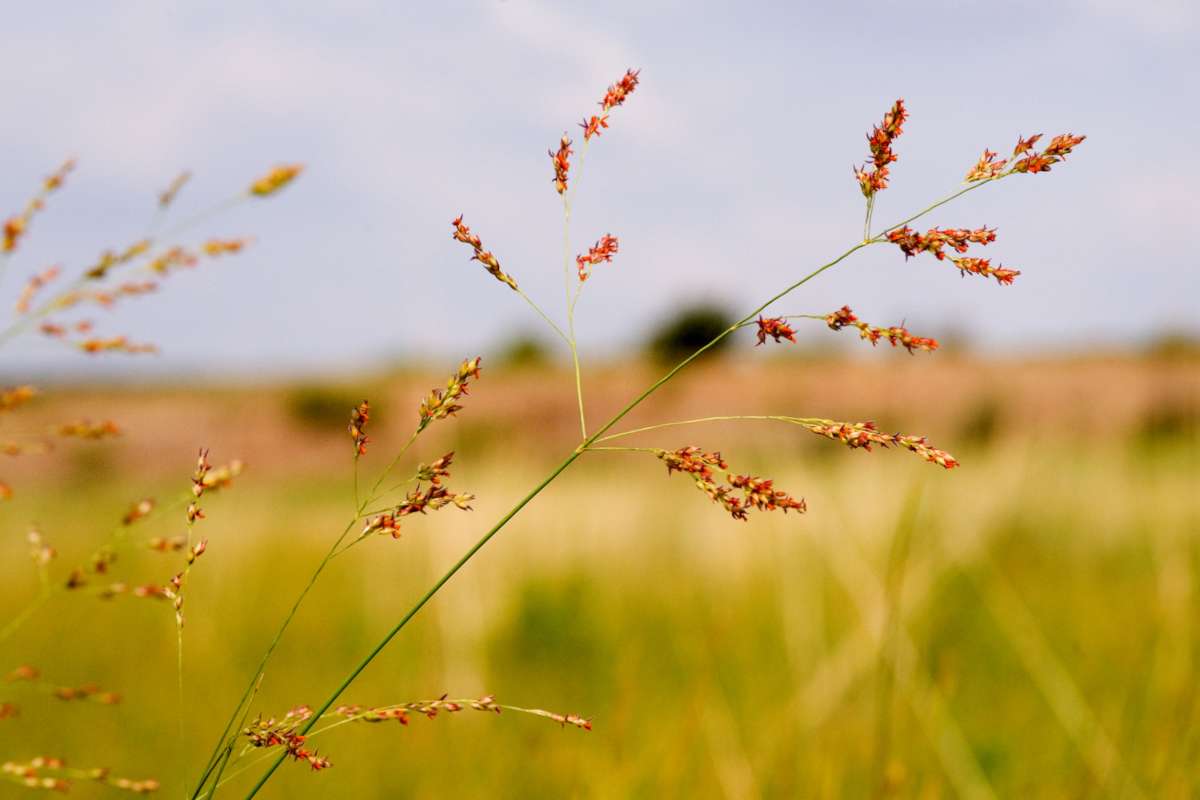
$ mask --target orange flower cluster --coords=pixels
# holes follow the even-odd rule
[[[1018,270],[1010,269],[999,266],[993,267],[989,258],[956,258],[952,257],[951,261],[964,275],[968,273],[993,278],[1001,285],[1011,285],[1016,277],[1022,273]]]
[[[899,159],[892,149],[892,142],[902,134],[902,126],[909,116],[902,99],[897,99],[892,107],[885,115],[880,125],[874,127],[867,138],[872,159],[861,168],[853,169],[864,197],[870,198],[877,192],[887,188],[889,175],[889,165]],[[869,163],[874,169],[868,168]]]
[[[665,463],[669,474],[678,471],[690,475],[698,488],[714,502],[723,507],[734,519],[747,520],[751,511],[795,510],[802,514],[807,509],[804,499],[795,499],[785,492],[774,488],[773,481],[750,476],[733,474],[719,452],[707,453],[695,446],[688,446],[675,451],[655,450],[655,456]],[[724,484],[718,480],[717,473],[721,474]]]
[[[1048,172],[1053,164],[1063,161],[1068,154],[1085,140],[1086,136],[1067,133],[1054,137],[1042,151],[1037,151],[1033,148],[1043,135],[1039,134],[1026,138],[1020,136],[1011,156],[1012,164],[1006,173],[1004,168],[1010,163],[1010,159],[999,159],[996,152],[985,149],[979,160],[965,176],[965,181],[969,183],[998,178],[1007,174]]]
[[[816,434],[845,444],[852,449],[860,448],[869,452],[874,444],[885,448],[896,446],[905,448],[931,463],[950,469],[960,465],[956,458],[944,451],[930,446],[924,437],[899,434],[885,434],[879,431],[872,421],[855,423],[837,422],[830,420],[825,420],[818,423],[804,423],[804,427]]]
[[[581,282],[586,281],[590,275],[590,267],[606,262],[611,263],[613,256],[618,253],[619,243],[618,239],[606,233],[589,249],[588,253],[576,256],[578,275]]]
[[[463,408],[456,401],[468,394],[470,379],[479,377],[481,357],[463,361],[457,371],[451,375],[444,390],[434,389],[419,405],[419,427],[422,429],[435,420],[443,419],[454,414]]]
[[[551,149],[548,153],[552,161],[555,176],[553,180],[557,192],[562,196],[566,191],[570,166],[569,159],[573,152],[571,148],[572,142],[564,133],[557,152]]]
[[[360,535],[365,536],[374,532],[390,534],[395,539],[400,538],[400,521],[403,517],[418,513],[424,514],[428,511],[435,511],[452,504],[461,510],[471,510],[470,504],[476,497],[471,493],[454,493],[442,484],[442,479],[449,476],[449,469],[454,455],[451,451],[429,465],[420,464],[416,474],[417,485],[406,497],[405,501],[388,513],[368,518]],[[422,487],[423,482],[429,482],[429,487]]]
[[[608,115],[612,109],[623,104],[627,98],[638,86],[640,70],[628,69],[617,83],[609,86],[604,97],[600,102],[601,113],[584,119],[580,125],[584,131],[585,141],[600,134],[602,130],[608,128]]]
[[[243,735],[247,737],[252,747],[259,748],[283,747],[289,757],[298,762],[307,763],[315,772],[333,766],[328,759],[320,756],[315,750],[309,750],[305,745],[307,737],[299,733],[299,726],[312,716],[312,711],[306,705],[288,712],[282,720],[258,718],[255,723],[243,729]]]
[[[859,328],[861,338],[870,341],[873,346],[881,339],[887,340],[893,347],[902,346],[912,354],[917,350],[934,351],[940,346],[936,339],[914,336],[904,326],[895,326],[884,328],[870,325],[859,320],[848,305],[843,307],[825,316],[824,320],[830,329],[837,331],[848,326]]]
[[[888,240],[900,247],[908,258],[923,252],[930,252],[941,261],[948,257],[944,249],[948,247],[958,253],[965,253],[971,244],[988,245],[996,240],[995,229],[990,229],[985,226],[978,229],[931,228],[926,234],[921,234],[906,226],[887,233]]]
[[[14,309],[20,314],[28,312],[33,299],[40,290],[59,276],[62,270],[57,266],[52,266],[31,277],[23,289]]]
[[[121,352],[129,354],[152,353],[157,352],[157,347],[151,344],[137,344],[130,342],[125,335],[107,338],[92,338],[84,340],[78,343],[79,349],[88,354],[94,354],[104,352]]]
[[[972,244],[987,245],[996,240],[995,230],[984,227],[975,230],[932,228],[923,235],[906,226],[887,233],[889,241],[899,246],[908,258],[923,252],[930,252],[939,260],[950,260],[959,270],[961,275],[972,274],[995,278],[1000,285],[1010,285],[1016,277],[1020,275],[1020,271],[992,265],[989,259],[979,258],[957,257],[948,253],[946,248],[960,254],[966,253]]]
[[[1003,159],[997,160],[998,153],[985,149],[977,163],[969,170],[964,179],[968,183],[997,178],[1002,176],[1004,168],[1007,164],[1007,160]]]
[[[122,433],[114,421],[108,420],[98,423],[82,420],[58,426],[55,430],[58,436],[97,440],[114,436],[118,436]]]
[[[455,240],[468,244],[474,249],[472,260],[480,261],[490,274],[513,289],[517,290],[517,282],[502,270],[498,261],[492,253],[484,249],[478,236],[472,234],[469,228],[462,221],[464,216],[460,215],[450,223],[455,229],[452,236]]]
[[[365,429],[369,421],[370,409],[368,401],[364,400],[357,407],[352,410],[348,431],[354,442],[356,456],[366,455],[366,446],[370,440],[365,433]]]
[[[300,164],[289,164],[274,167],[266,174],[251,184],[249,191],[252,196],[262,197],[272,195],[291,183],[302,171],[304,167]]]
[[[75,160],[69,159],[43,181],[42,188],[26,205],[22,212],[7,219],[3,225],[0,241],[0,254],[7,254],[15,250],[24,235],[33,216],[44,208],[46,197],[61,187],[67,175],[75,166]]]
[[[1054,137],[1048,145],[1040,152],[1034,150],[1034,145],[1042,138],[1042,134],[1037,134],[1026,139],[1020,138],[1013,152],[1013,158],[1018,160],[1012,165],[1012,173],[1028,173],[1049,172],[1052,165],[1064,160],[1065,156],[1086,139],[1083,135],[1078,136],[1068,133]]]
[[[756,346],[764,345],[768,336],[778,343],[785,339],[793,343],[796,343],[795,331],[783,317],[764,318],[761,314],[757,321],[758,330]]]

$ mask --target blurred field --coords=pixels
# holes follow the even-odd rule
[[[964,467],[947,473],[900,452],[854,452],[800,431],[751,424],[678,429],[644,437],[646,445],[719,447],[737,468],[769,476],[809,501],[809,514],[736,523],[649,456],[595,453],[539,498],[407,628],[344,699],[365,704],[494,693],[501,702],[582,714],[595,720],[589,733],[510,713],[496,718],[470,711],[409,724],[350,725],[316,742],[336,767],[316,775],[289,763],[263,797],[1192,797],[1200,793],[1200,701],[1195,674],[1200,648],[1200,492],[1197,485],[1200,372],[1195,361],[1119,358],[1020,362],[896,357],[888,360],[715,362],[671,387],[628,424],[716,413],[783,413],[877,420],[884,429],[924,434],[961,458]],[[38,590],[23,536],[35,518],[67,567],[86,558],[135,499],[185,491],[196,446],[211,446],[215,463],[241,455],[251,466],[231,492],[213,497],[199,532],[211,542],[188,587],[186,764],[178,747],[174,623],[166,603],[59,596],[0,650],[0,671],[32,662],[58,682],[118,688],[127,698],[119,707],[65,703],[0,685],[0,699],[20,702],[22,717],[0,721],[0,760],[50,754],[165,781],[163,796],[177,796],[181,773],[192,778],[263,647],[315,563],[352,512],[346,421],[350,403],[370,396],[378,422],[364,474],[372,476],[413,422],[420,394],[442,378],[439,369],[329,386],[172,389],[60,389],[29,411],[31,419],[114,418],[130,430],[122,440],[4,465],[19,495],[0,513],[0,623],[13,617]],[[406,525],[403,538],[371,540],[334,564],[285,639],[255,707],[269,715],[319,700],[438,575],[573,444],[573,402],[564,373],[486,365],[459,422],[438,424],[414,452],[418,460],[457,450],[451,485],[479,495],[474,513],[446,510]],[[593,419],[618,406],[653,373],[646,365],[612,365],[591,381]],[[145,552],[121,558],[115,576],[131,582],[166,580],[179,559]],[[174,535],[183,530],[179,514],[148,523],[140,535]],[[107,796],[111,791],[81,784],[75,797]],[[0,782],[0,796],[23,796],[21,789]]]

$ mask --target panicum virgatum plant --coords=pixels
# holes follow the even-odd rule
[[[639,71],[629,70],[603,94],[599,112],[583,118],[581,147],[565,133],[549,151],[554,189],[563,199],[563,310],[558,320],[525,292],[460,215],[451,221],[453,239],[471,248],[470,258],[532,308],[570,352],[580,440],[551,471],[508,509],[394,624],[317,706],[300,705],[276,718],[255,713],[253,706],[278,646],[319,577],[343,554],[381,535],[396,539],[413,518],[444,509],[470,510],[475,495],[449,486],[454,452],[401,469],[412,448],[426,429],[459,413],[481,371],[481,357],[464,359],[444,383],[415,404],[413,429],[371,481],[359,478],[363,459],[374,447],[368,435],[373,411],[366,400],[348,411],[354,479],[354,513],[330,544],[267,645],[206,758],[191,775],[176,776],[192,800],[207,799],[260,762],[268,765],[245,796],[255,797],[285,760],[320,771],[332,765],[313,743],[315,737],[351,723],[408,720],[469,710],[496,713],[506,710],[539,716],[561,725],[591,730],[591,721],[581,716],[501,704],[493,697],[430,700],[369,706],[339,704],[342,696],[389,643],[486,544],[568,468],[586,455],[629,454],[654,457],[669,473],[688,476],[699,491],[737,521],[772,511],[805,513],[807,501],[765,478],[735,469],[720,451],[685,442],[655,440],[679,429],[723,420],[785,424],[856,449],[900,449],[947,470],[960,462],[919,435],[882,432],[873,421],[848,421],[790,414],[713,415],[618,430],[624,418],[706,352],[745,327],[756,332],[756,344],[796,342],[801,320],[820,322],[833,332],[851,328],[874,346],[882,341],[911,353],[937,351],[938,342],[898,326],[881,327],[861,320],[848,305],[828,312],[778,313],[773,308],[801,287],[867,247],[895,245],[907,258],[927,254],[968,274],[1011,284],[1020,273],[973,252],[996,241],[995,229],[933,227],[923,232],[909,226],[962,196],[1012,176],[1048,172],[1085,139],[1082,135],[1060,134],[1039,149],[1040,135],[1019,139],[1009,159],[987,149],[954,192],[884,228],[873,224],[878,196],[887,186],[908,111],[898,99],[868,135],[869,159],[853,172],[865,200],[863,235],[834,258],[802,274],[682,360],[601,423],[588,420],[574,316],[593,273],[606,272],[620,252],[619,238],[604,232],[582,253],[572,245],[571,210],[586,152],[639,85]],[[58,576],[49,572],[56,553],[37,529],[28,534],[32,559],[42,578],[42,592],[32,605],[0,629],[0,644],[58,593],[81,592],[108,599],[123,595],[165,600],[175,614],[180,692],[182,700],[184,598],[190,569],[208,546],[194,531],[205,516],[201,501],[211,493],[227,487],[241,469],[240,461],[214,468],[201,449],[188,490],[172,503],[160,504],[148,498],[134,504],[90,562]],[[0,334],[0,344],[35,326],[44,335],[87,353],[141,353],[153,349],[120,336],[98,337],[87,319],[75,319],[69,312],[113,303],[153,291],[158,281],[181,268],[243,249],[245,239],[210,239],[197,250],[160,244],[167,236],[152,235],[120,251],[107,252],[61,292],[39,303],[40,294],[60,276],[57,267],[33,274],[20,297],[13,323]],[[159,782],[110,778],[106,770],[70,770],[60,758],[41,758],[4,764],[3,777],[32,788],[62,789],[77,780],[98,780],[136,793],[154,790]],[[179,558],[174,576],[164,583],[129,585],[109,577],[118,550],[136,545]],[[39,670],[23,664],[9,673],[8,686],[43,691],[61,699],[111,703],[119,698],[96,687],[68,688],[42,679]],[[114,423],[69,422],[24,444],[3,445],[14,454],[50,447],[50,436],[96,439],[119,433]],[[4,226],[3,259],[15,249],[48,194],[59,188],[69,166],[47,180],[42,192]],[[167,510],[181,513],[187,529],[180,537],[135,537],[147,518]],[[253,184],[241,198],[272,195],[295,177],[300,167],[280,167]],[[0,416],[7,416],[35,393],[31,386],[18,386],[0,393]],[[160,196],[165,210],[188,178],[185,173]],[[0,693],[0,719],[15,717],[19,709]],[[141,270],[144,278],[115,283],[113,274]]]
[[[570,352],[579,425],[579,441],[550,472],[504,513],[395,623],[315,709],[303,705],[280,720],[259,718],[249,723],[250,705],[277,645],[315,581],[334,558],[375,534],[398,537],[404,517],[450,507],[468,509],[473,496],[445,486],[453,452],[411,471],[407,480],[384,487],[405,454],[429,424],[459,412],[470,382],[480,375],[480,358],[465,360],[442,388],[434,390],[420,403],[414,430],[366,492],[359,489],[358,461],[366,452],[370,408],[366,401],[352,411],[349,431],[354,443],[356,514],[337,537],[284,620],[238,700],[191,793],[193,800],[209,797],[229,779],[225,766],[252,748],[273,748],[278,753],[245,797],[254,797],[285,760],[299,761],[321,770],[330,762],[308,749],[307,738],[353,719],[388,718],[388,714],[447,710],[433,705],[386,706],[365,711],[336,704],[362,672],[460,569],[564,471],[586,454],[641,453],[661,461],[669,474],[686,474],[702,493],[737,521],[771,511],[804,513],[806,501],[776,486],[771,479],[739,472],[717,451],[690,444],[632,446],[625,440],[715,421],[763,421],[790,425],[856,449],[904,449],[932,464],[951,470],[960,462],[919,435],[883,432],[871,421],[849,421],[779,414],[747,416],[720,415],[671,421],[625,430],[614,430],[626,416],[708,350],[743,328],[756,328],[757,344],[796,342],[795,320],[815,320],[835,331],[852,328],[873,345],[883,341],[912,353],[939,349],[937,340],[912,334],[903,326],[882,327],[860,320],[848,305],[832,311],[767,315],[768,311],[802,286],[867,247],[896,245],[907,258],[926,253],[957,268],[960,273],[994,278],[1000,285],[1010,284],[1021,273],[969,253],[996,241],[994,228],[930,228],[924,234],[909,226],[962,196],[1015,175],[1047,172],[1083,141],[1085,137],[1062,133],[1039,149],[1040,135],[1020,139],[1007,160],[986,149],[958,190],[882,229],[872,224],[878,196],[888,186],[890,165],[898,159],[893,148],[909,115],[903,101],[898,99],[868,135],[869,161],[853,171],[866,202],[863,236],[839,255],[800,276],[674,366],[603,423],[588,422],[574,315],[592,273],[613,262],[619,251],[619,238],[606,232],[581,254],[572,247],[571,210],[583,160],[592,141],[608,129],[613,111],[624,104],[640,83],[638,70],[628,70],[602,97],[599,112],[583,119],[581,148],[565,133],[550,152],[553,186],[563,203],[563,315],[558,321],[528,294],[459,215],[451,221],[451,237],[471,248],[470,258],[532,308]],[[454,711],[463,706],[499,711],[489,696],[476,701],[446,701]],[[585,719],[534,710],[560,723],[591,727]]]

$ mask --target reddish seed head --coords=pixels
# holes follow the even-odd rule
[[[370,417],[370,410],[368,401],[364,400],[352,411],[351,419],[347,430],[354,441],[356,457],[365,455],[369,440],[365,433],[365,429]]]
[[[627,69],[625,75],[615,84],[610,86],[600,104],[604,113],[623,104],[627,98],[635,89],[639,82],[640,70]]]
[[[874,127],[871,133],[867,136],[871,158],[862,168],[855,168],[854,173],[864,197],[870,198],[877,192],[887,188],[889,175],[888,165],[897,161],[898,157],[892,149],[892,143],[903,133],[903,125],[909,116],[902,99],[898,99],[885,115],[880,125]]]
[[[825,316],[824,320],[830,329],[837,331],[845,327],[856,327],[860,332],[860,337],[875,344],[882,339],[887,340],[893,347],[902,346],[912,354],[917,350],[934,351],[940,346],[935,339],[913,336],[904,326],[894,326],[886,328],[874,326],[860,320],[855,316],[848,305],[843,307]]]
[[[1033,174],[1050,171],[1052,165],[1063,161],[1066,155],[1085,140],[1086,136],[1067,133],[1055,136],[1042,151],[1037,152],[1032,148],[1041,137],[1041,135],[1019,140],[1014,150],[1014,158],[1023,155],[1011,168],[1011,172]]]
[[[489,273],[515,291],[518,287],[516,281],[509,275],[503,272],[498,261],[492,253],[483,249],[482,244],[478,236],[473,235],[470,230],[463,222],[463,216],[459,215],[451,224],[455,229],[451,236],[456,240],[467,244],[473,248],[474,254],[471,260],[476,260],[483,264]]]
[[[888,232],[887,239],[901,248],[908,258],[923,252],[930,252],[941,261],[948,257],[944,250],[948,247],[958,253],[965,253],[971,244],[988,245],[996,240],[995,229],[990,229],[985,226],[975,230],[945,228],[932,228],[924,234],[919,233],[906,226]]]
[[[925,438],[901,434],[885,434],[879,431],[872,421],[853,423],[825,420],[818,423],[803,423],[803,426],[815,434],[843,443],[852,449],[862,449],[869,452],[874,444],[886,449],[893,446],[901,447],[915,453],[927,461],[949,469],[956,467],[959,463],[954,457],[944,451],[929,446]]]
[[[995,278],[1000,285],[1011,285],[1016,276],[1021,274],[1019,270],[1007,269],[1001,266],[993,267],[989,259],[983,258],[967,258],[951,258],[952,263],[959,269],[962,274],[971,274]]]
[[[557,192],[561,195],[566,193],[570,166],[569,159],[573,152],[571,148],[572,142],[564,133],[561,139],[558,151],[552,150],[548,151],[554,170],[554,177],[553,181]]]
[[[586,281],[590,275],[590,268],[601,263],[611,263],[613,256],[618,253],[619,245],[618,238],[606,234],[594,244],[585,255],[576,255],[577,267],[580,282]]]
[[[601,131],[608,128],[608,115],[593,115],[589,118],[585,118],[579,125],[583,128],[585,141],[589,140],[594,136],[600,135]]]
[[[796,342],[794,329],[789,325],[783,317],[771,318],[764,318],[761,314],[757,321],[757,346],[764,344],[768,336],[778,343],[785,339],[793,343]]]
[[[1032,150],[1035,144],[1042,138],[1043,134],[1037,134],[1027,138],[1019,137],[1012,154],[1014,158]]]
[[[807,509],[804,500],[793,498],[785,492],[775,489],[772,481],[749,476],[735,475],[729,472],[728,465],[718,452],[707,453],[696,447],[691,446],[672,451],[655,450],[655,455],[666,464],[669,474],[678,471],[691,475],[697,488],[737,520],[747,520],[750,511],[795,510],[802,513]]]
[[[1006,160],[997,160],[998,153],[985,149],[978,162],[965,176],[965,181],[970,183],[999,177],[1008,161]]]
[[[849,306],[845,305],[839,309],[825,316],[825,321],[829,328],[836,331],[848,325],[855,323],[859,320],[853,313]]]

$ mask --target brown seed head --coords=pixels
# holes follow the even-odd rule
[[[785,339],[795,344],[795,331],[783,317],[771,318],[765,318],[760,315],[757,321],[758,330],[756,347],[764,344],[768,336],[778,343]]]
[[[365,429],[370,417],[370,409],[368,401],[364,400],[357,407],[352,410],[348,431],[354,441],[356,457],[365,455],[369,440],[365,433]]]

